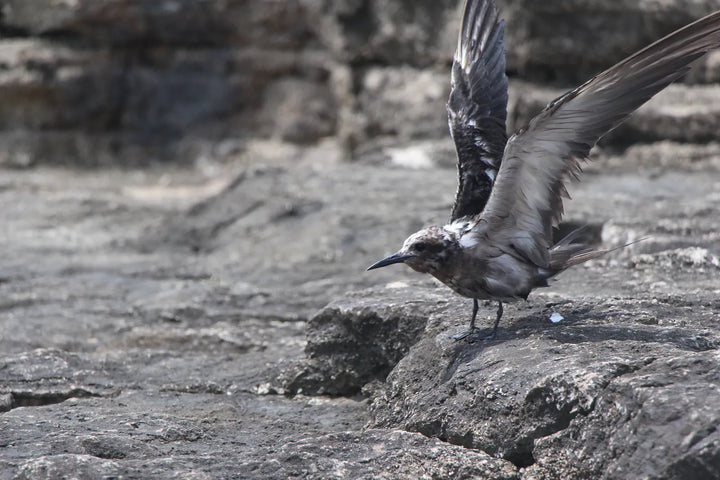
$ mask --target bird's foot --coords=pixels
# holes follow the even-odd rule
[[[455,335],[451,336],[451,339],[455,340],[456,342],[459,341],[470,338],[477,335],[479,329],[475,327],[472,328],[460,334]]]
[[[460,334],[451,336],[451,339],[455,340],[456,342],[464,340],[468,343],[474,343],[480,341],[487,341],[495,339],[496,335],[495,331],[488,335],[487,336],[486,331],[482,332],[479,328],[475,328],[464,332]]]
[[[496,336],[500,319],[501,319],[503,312],[503,306],[501,301],[498,302],[498,307],[497,316],[490,335],[481,335],[478,328],[475,325],[476,318],[479,306],[478,305],[478,299],[473,299],[473,311],[469,330],[461,334],[450,337],[457,342],[458,341],[465,340],[469,343],[473,343],[477,341],[482,341],[493,340]]]

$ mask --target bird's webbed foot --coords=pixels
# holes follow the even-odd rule
[[[450,338],[456,341],[459,341],[476,337],[479,333],[479,329],[477,327],[473,327],[473,328],[466,331],[460,334],[454,335]],[[471,340],[470,343],[471,343],[476,340]]]
[[[456,341],[460,341],[464,340],[468,343],[473,343],[481,341],[487,341],[495,339],[496,335],[496,331],[494,330],[488,335],[486,330],[482,330],[476,327],[472,330],[469,330],[457,335],[453,335],[451,338]]]
[[[503,306],[501,301],[498,302],[498,309],[496,318],[491,333],[488,335],[481,332],[475,325],[475,321],[478,309],[478,303],[475,298],[473,301],[473,311],[469,330],[460,334],[452,336],[451,338],[456,341],[466,340],[469,343],[473,343],[477,341],[487,341],[495,339],[497,333],[499,322],[503,313]]]

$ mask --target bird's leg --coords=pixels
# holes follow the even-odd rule
[[[500,320],[503,314],[503,306],[502,301],[499,301],[498,304],[497,316],[493,327],[492,333],[487,337],[486,336],[486,340],[490,340],[495,338]]]
[[[473,310],[469,330],[461,334],[452,336],[452,340],[453,339],[457,341],[462,340],[474,334],[476,329],[475,322],[479,307],[478,300],[473,298]]]
[[[478,301],[477,299],[473,299],[473,308],[469,331],[471,334],[476,329],[475,324],[475,322],[479,307]]]
[[[503,306],[502,301],[498,301],[498,307],[497,314],[492,331],[488,336],[480,338],[476,333],[475,321],[478,309],[478,303],[476,299],[474,299],[473,312],[469,330],[461,334],[453,336],[452,338],[457,341],[470,338],[470,342],[480,339],[485,340],[491,340],[495,338],[497,333],[498,327],[503,314]]]

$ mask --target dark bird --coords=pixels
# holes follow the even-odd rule
[[[505,74],[504,25],[492,0],[466,0],[451,76],[451,92],[447,106],[450,130],[457,149],[459,185],[449,224],[425,228],[407,238],[400,251],[370,266],[368,270],[402,262],[418,272],[429,273],[460,295],[474,299],[469,331],[453,338],[460,339],[475,335],[479,299],[498,300],[498,311],[490,338],[495,336],[503,311],[503,302],[526,298],[534,288],[548,286],[548,280],[568,268],[608,253],[577,242],[579,231],[575,231],[553,245],[552,231],[563,215],[563,197],[568,198],[565,183],[579,176],[580,166],[599,139],[622,122],[635,110],[668,85],[684,75],[692,62],[720,44],[720,11],[709,15],[663,38],[599,74],[584,84],[554,100],[526,126],[507,139],[506,132],[507,78]]]

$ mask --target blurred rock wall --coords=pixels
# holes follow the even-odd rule
[[[0,15],[0,163],[20,166],[44,163],[87,165],[142,165],[156,161],[186,161],[204,157],[221,158],[239,153],[248,139],[262,138],[307,145],[328,137],[337,139],[349,157],[382,142],[401,144],[420,139],[447,139],[447,129],[444,108],[461,1],[457,0],[3,0]],[[562,88],[570,87],[644,45],[718,7],[716,0],[559,0],[547,3],[528,0],[497,0],[507,22],[508,71],[513,78],[522,79],[510,108],[511,124],[521,123]],[[720,80],[720,57],[715,54],[698,66],[688,80],[693,83],[711,83]]]

